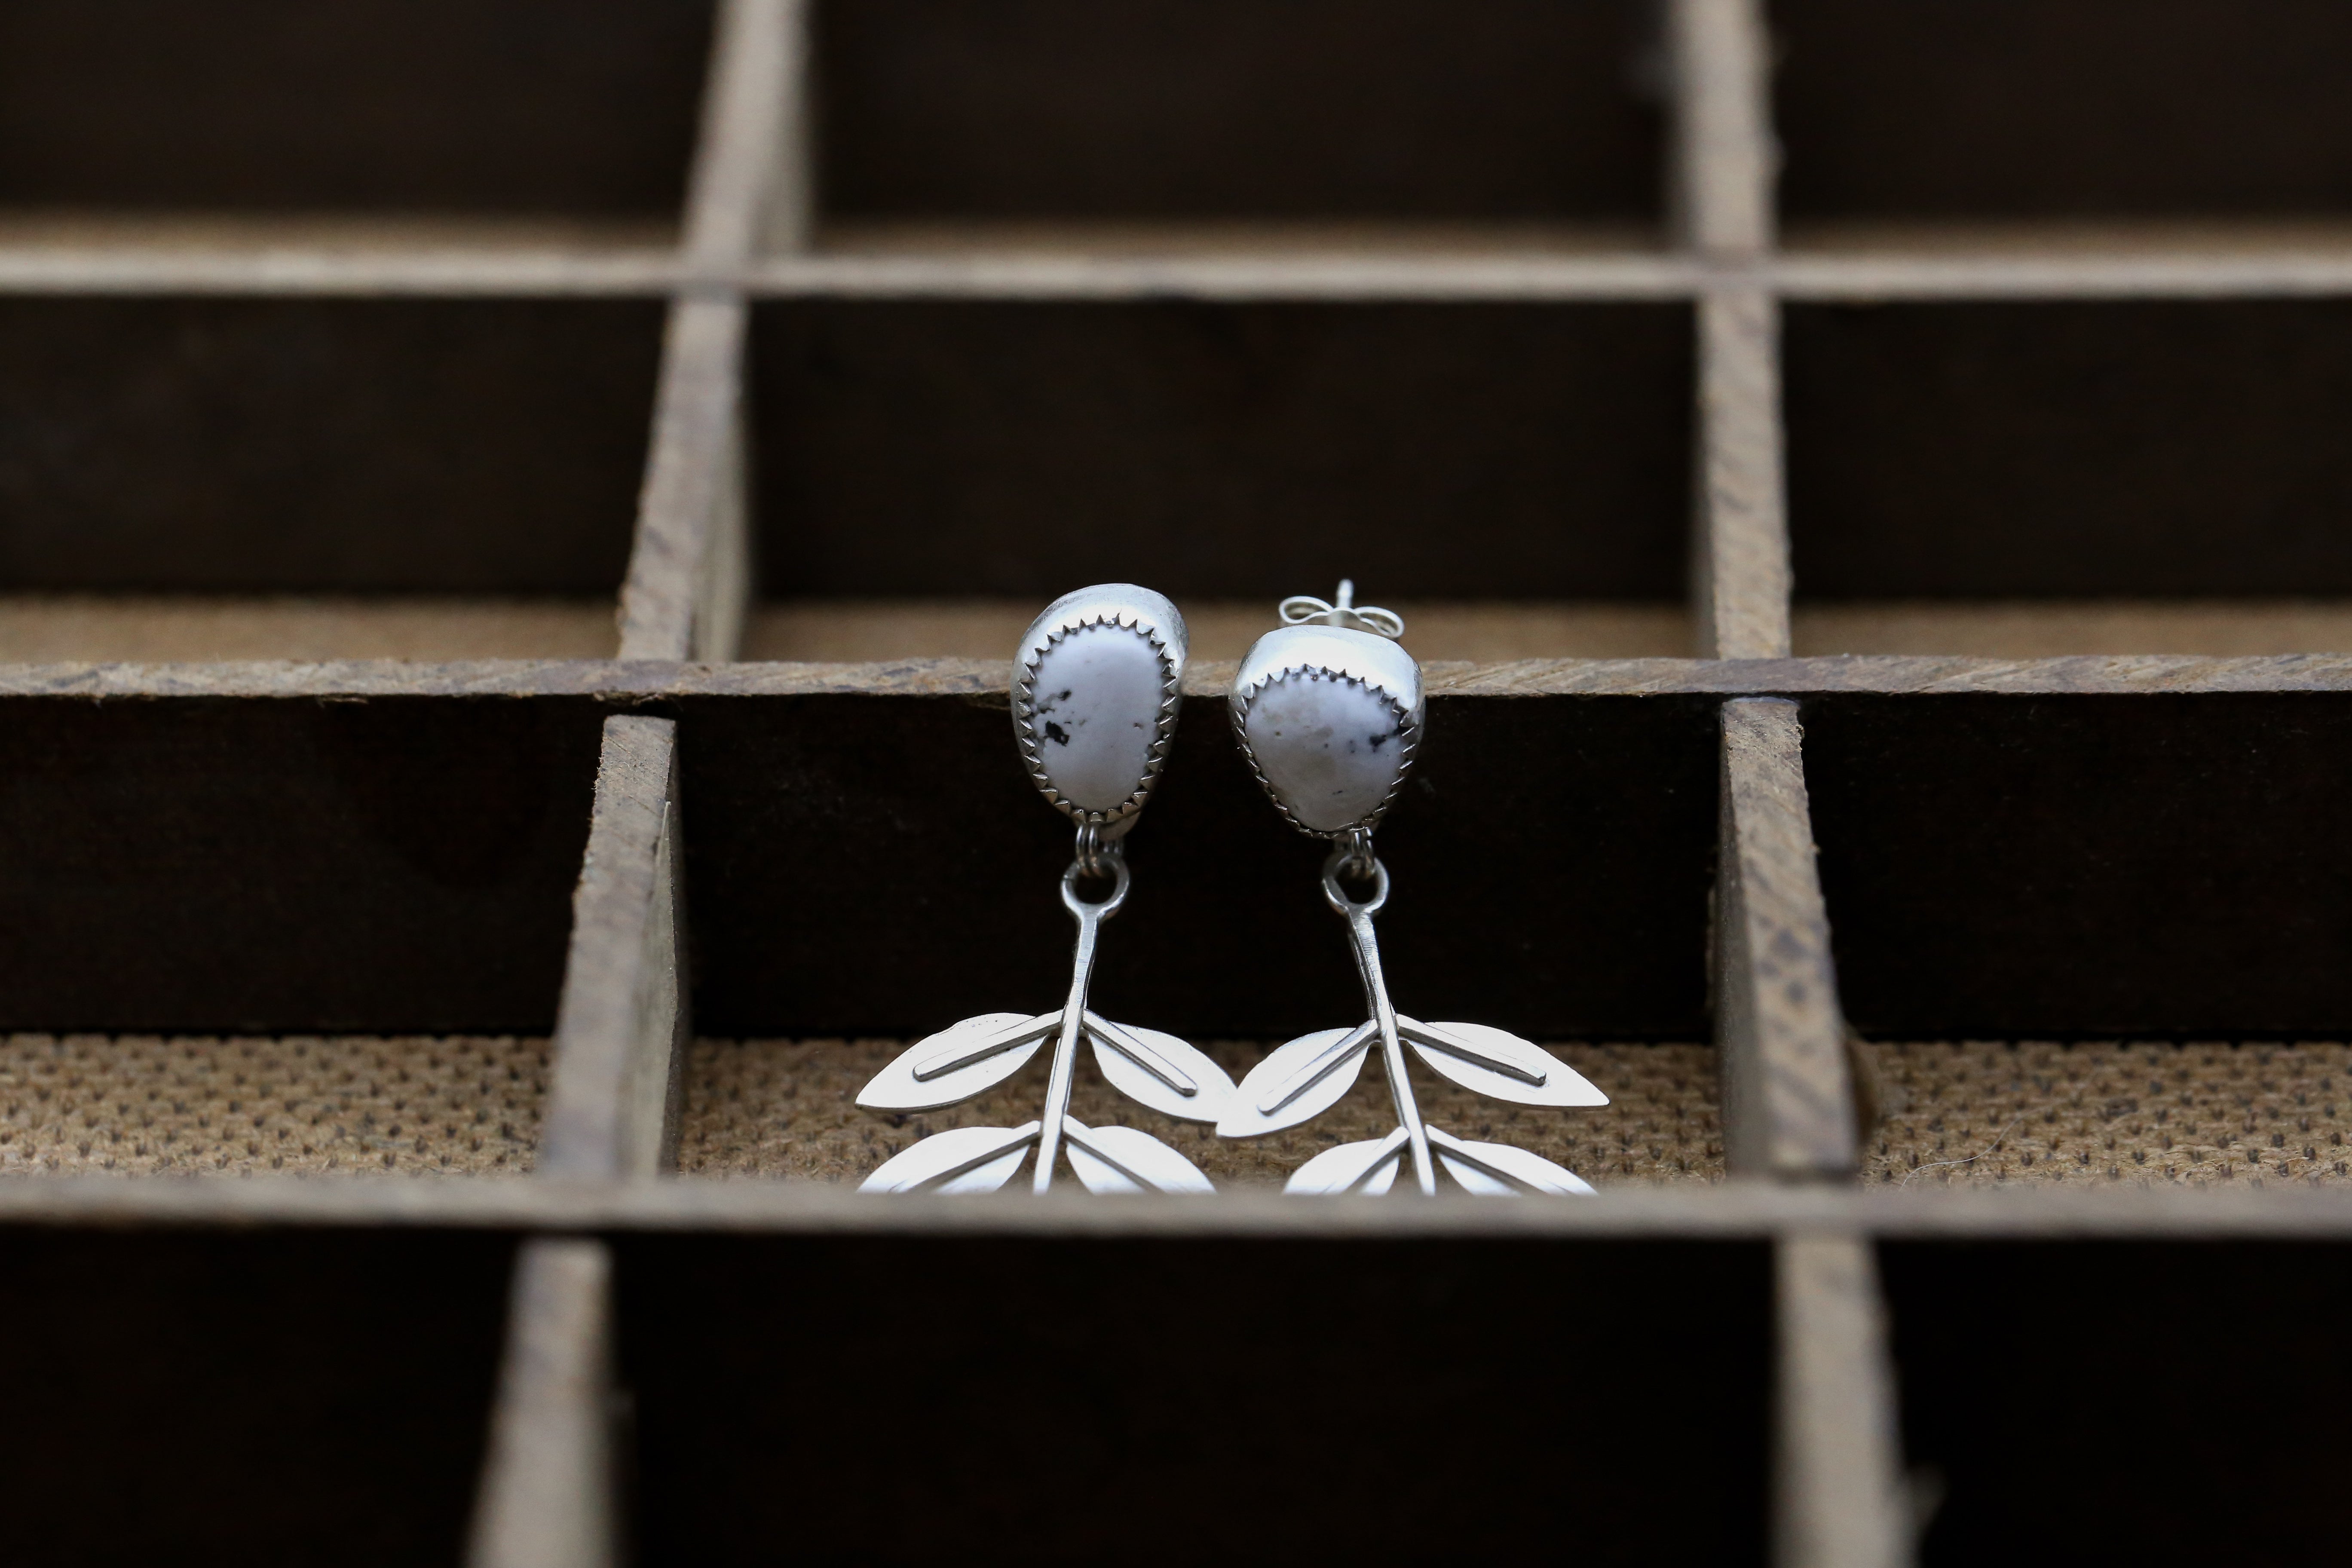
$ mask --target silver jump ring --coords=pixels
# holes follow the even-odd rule
[[[1076,863],[1084,875],[1092,878],[1114,875],[1114,867],[1123,867],[1123,850],[1120,841],[1104,837],[1098,824],[1082,823],[1076,828],[1075,854]]]
[[[1323,869],[1323,889],[1328,905],[1342,917],[1370,916],[1381,910],[1389,894],[1390,881],[1384,864],[1369,855],[1369,835],[1364,847],[1370,871],[1356,870],[1351,862],[1352,846],[1345,841],[1328,858]],[[1356,876],[1370,875],[1375,884],[1371,897],[1360,902],[1349,898],[1339,883],[1341,874],[1352,871]]]
[[[1129,888],[1130,873],[1122,857],[1113,855],[1106,858],[1108,872],[1113,879],[1113,889],[1107,898],[1097,903],[1081,900],[1076,891],[1076,883],[1082,875],[1088,875],[1080,863],[1075,862],[1064,872],[1061,888],[1063,902],[1075,917],[1107,920],[1116,913],[1123,903]]]

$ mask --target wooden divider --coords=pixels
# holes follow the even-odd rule
[[[1714,271],[1699,300],[1699,451],[1696,454],[1694,580],[1704,658],[1776,658],[1790,653],[1791,568],[1784,489],[1777,294],[1745,276],[1774,249],[1770,48],[1761,0],[1674,0],[1668,10],[1677,86],[1679,214],[1685,245]],[[1724,704],[1716,904],[1716,1017],[1727,1168],[1736,1176],[1801,1182],[1848,1178],[1855,1166],[1859,1129],[1805,786],[1799,707],[1788,700],[1740,699]],[[1886,1481],[1898,1470],[1890,1367],[1875,1336],[1855,1331],[1883,1316],[1867,1242],[1833,1235],[1778,1243],[1779,1390],[1774,1550],[1778,1568],[1894,1568],[1909,1558]]]
[[[805,16],[801,0],[726,0],[719,14],[681,247],[682,284],[671,302],[642,503],[619,610],[622,659],[732,658],[751,591],[742,396],[747,315],[740,282],[764,238],[804,237],[810,182],[802,105]],[[623,716],[608,719],[557,1027],[547,1121],[537,1169],[549,1177],[650,1178],[671,1165],[691,1010],[684,921],[676,723],[667,719]],[[524,1242],[518,1258],[509,1333],[468,1559],[478,1568],[553,1568],[621,1561],[628,1552],[616,1533],[625,1478],[614,1472],[612,1259],[603,1242],[541,1237]]]

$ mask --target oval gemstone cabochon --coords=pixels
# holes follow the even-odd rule
[[[1078,629],[1055,640],[1038,662],[1034,682],[1034,721],[1042,767],[1055,792],[1086,811],[1110,811],[1121,805],[1144,785],[1162,702],[1166,669],[1160,652],[1141,631],[1114,624],[1097,624]]]
[[[1301,826],[1317,832],[1338,832],[1353,826],[1381,807],[1399,782],[1406,759],[1401,713],[1387,695],[1354,679],[1294,671],[1261,687],[1250,702],[1244,721],[1246,740],[1270,788]]]

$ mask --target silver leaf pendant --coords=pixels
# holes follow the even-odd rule
[[[1174,736],[1188,640],[1181,616],[1164,596],[1129,584],[1104,584],[1063,596],[1032,624],[1016,661],[1011,697],[1016,743],[1032,780],[1048,802],[1077,824],[1077,858],[1062,877],[1062,900],[1078,926],[1069,993],[1060,1009],[1042,1014],[990,1013],[965,1019],[910,1046],[860,1090],[857,1104],[872,1110],[904,1112],[942,1109],[997,1087],[1053,1042],[1045,1107],[1039,1120],[1016,1129],[957,1128],[922,1140],[877,1168],[860,1190],[880,1192],[997,1191],[1029,1165],[1033,1192],[1045,1193],[1064,1160],[1089,1192],[1208,1193],[1209,1179],[1175,1150],[1138,1129],[1085,1127],[1067,1114],[1082,1041],[1109,1084],[1129,1099],[1169,1116],[1215,1123],[1227,1117],[1235,1091],[1230,1077],[1191,1044],[1161,1032],[1110,1021],[1087,1007],[1100,927],[1123,907],[1131,881],[1120,846],[1151,794]],[[1083,896],[1081,884],[1108,882],[1107,895]]]
[[[1576,1108],[1607,1105],[1607,1096],[1551,1053],[1500,1028],[1465,1023],[1427,1024],[1395,1013],[1386,984],[1372,921],[1389,897],[1389,871],[1371,853],[1371,834],[1398,795],[1422,742],[1425,707],[1419,665],[1397,642],[1403,622],[1391,612],[1352,605],[1352,585],[1343,582],[1335,603],[1298,596],[1282,605],[1283,628],[1260,638],[1239,665],[1228,704],[1235,736],[1255,773],[1286,821],[1305,833],[1338,842],[1322,872],[1326,902],[1345,921],[1370,1016],[1362,1025],[1310,1033],[1276,1048],[1243,1079],[1217,1131],[1229,1138],[1259,1136],[1307,1122],[1345,1096],[1374,1051],[1380,1055],[1399,1124],[1388,1137],[1324,1150],[1292,1174],[1286,1192],[1386,1194],[1409,1165],[1418,1192],[1434,1195],[1441,1181],[1475,1195],[1591,1194],[1591,1187],[1560,1165],[1507,1144],[1465,1142],[1423,1121],[1407,1067],[1414,1057],[1444,1079],[1483,1096],[1535,1107]]]

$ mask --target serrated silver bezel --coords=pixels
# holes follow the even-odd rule
[[[1331,658],[1311,657],[1333,634],[1330,628],[1287,627],[1262,637],[1240,665],[1227,704],[1236,741],[1254,775],[1284,820],[1302,834],[1330,841],[1375,827],[1396,799],[1410,773],[1424,732],[1425,712],[1418,665],[1401,647],[1368,633],[1340,631],[1338,637],[1364,639],[1361,644],[1333,645],[1355,648],[1362,658],[1396,666],[1389,680],[1340,667]],[[1355,684],[1382,700],[1396,716],[1401,744],[1400,765],[1391,788],[1373,809],[1347,826],[1333,829],[1312,828],[1298,821],[1267,777],[1246,732],[1250,706],[1268,686],[1300,677]],[[1297,643],[1309,657],[1291,659],[1277,655],[1270,663],[1263,655],[1268,645],[1283,646],[1276,640]],[[1392,689],[1391,680],[1409,688],[1405,694]]]
[[[1015,665],[1011,700],[1016,741],[1030,778],[1049,803],[1075,821],[1104,827],[1134,818],[1146,805],[1171,749],[1181,709],[1181,686],[1188,642],[1181,616],[1163,595],[1129,584],[1108,584],[1077,591],[1056,601],[1031,626]],[[1041,663],[1053,647],[1082,630],[1097,626],[1121,626],[1145,637],[1159,658],[1162,674],[1161,700],[1143,773],[1129,798],[1114,808],[1091,811],[1062,796],[1050,782],[1042,750],[1044,741],[1035,724],[1034,686]]]

